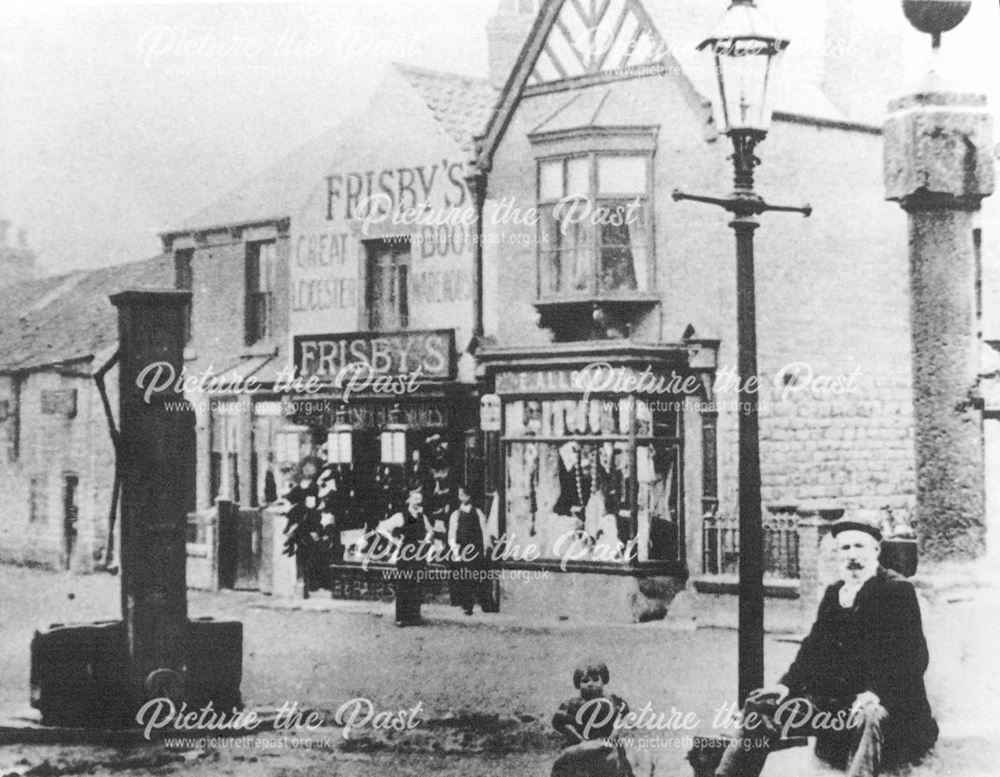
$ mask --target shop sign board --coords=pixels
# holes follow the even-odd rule
[[[694,395],[701,388],[697,377],[689,373],[679,373],[673,370],[665,373],[646,366],[641,369],[634,366],[618,365],[596,361],[580,369],[541,369],[497,372],[495,382],[496,392],[501,395],[592,394],[611,394]]]
[[[448,402],[444,401],[399,402],[401,418],[397,419],[411,429],[448,429],[451,424]],[[342,404],[338,401],[320,398],[295,397],[291,400],[293,420],[297,423],[331,430],[336,422],[336,409]],[[348,422],[354,431],[373,431],[386,429],[393,421],[393,405],[385,402],[352,402],[346,406]]]
[[[548,369],[546,370],[512,371],[499,372],[496,377],[495,386],[498,394],[572,393],[581,393],[583,388],[579,381],[579,370]]]
[[[304,335],[294,337],[293,353],[297,374],[302,379],[316,377],[323,381],[334,381],[340,376],[357,381],[359,372],[370,378],[408,376],[416,376],[418,380],[452,379],[454,375],[455,332],[451,329],[434,330],[411,330],[391,332],[361,332],[321,335]]]

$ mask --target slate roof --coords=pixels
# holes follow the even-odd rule
[[[621,117],[629,112],[638,119],[646,112],[640,109],[646,106],[637,106],[626,93],[630,88],[630,84],[605,87],[597,90],[576,91],[539,125],[533,129],[531,133],[543,133],[584,127],[593,128],[621,125]]]
[[[38,279],[0,288],[0,372],[28,371],[59,363],[84,360],[117,343],[117,311],[110,303],[109,296],[122,290],[136,288],[172,288],[174,280],[173,258],[168,254],[140,261]]]

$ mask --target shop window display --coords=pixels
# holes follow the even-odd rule
[[[282,461],[292,462],[304,454],[304,461],[319,461],[320,513],[326,523],[335,527],[339,537],[336,561],[360,562],[368,552],[374,558],[388,558],[372,547],[379,528],[387,519],[405,509],[407,496],[416,487],[422,492],[424,511],[434,530],[435,548],[443,553],[447,537],[447,522],[451,512],[459,506],[455,485],[465,475],[459,457],[463,450],[456,435],[446,440],[446,433],[412,429],[404,432],[401,461],[382,460],[385,449],[383,432],[372,430],[353,431],[350,447],[352,454],[350,461],[334,461],[330,460],[331,429],[316,425],[303,431],[304,448],[300,451],[298,441],[294,441],[294,450],[277,454]],[[294,477],[290,487],[299,482]]]
[[[562,559],[572,546],[571,558],[584,561],[637,562],[677,560],[680,511],[680,413],[675,409],[652,409],[642,401],[610,399],[509,400],[505,405],[506,533],[517,545],[535,544],[544,559]],[[635,447],[635,479],[631,473],[633,443]],[[634,519],[632,504],[632,488],[636,490]]]

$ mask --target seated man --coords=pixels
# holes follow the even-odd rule
[[[935,743],[938,731],[925,692],[923,676],[929,662],[915,590],[906,579],[878,565],[881,533],[877,527],[861,521],[842,519],[832,525],[842,579],[827,588],[810,634],[803,642],[792,666],[777,685],[754,691],[746,701],[740,731],[723,756],[716,773],[720,777],[758,777],[773,741],[781,736],[817,736],[816,754],[854,777],[875,777],[883,769],[918,761]]]

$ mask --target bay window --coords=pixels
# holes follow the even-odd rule
[[[651,284],[652,227],[650,196],[651,155],[647,153],[591,152],[544,158],[538,160],[539,260],[538,287],[540,299],[614,298],[630,292],[648,292]]]

